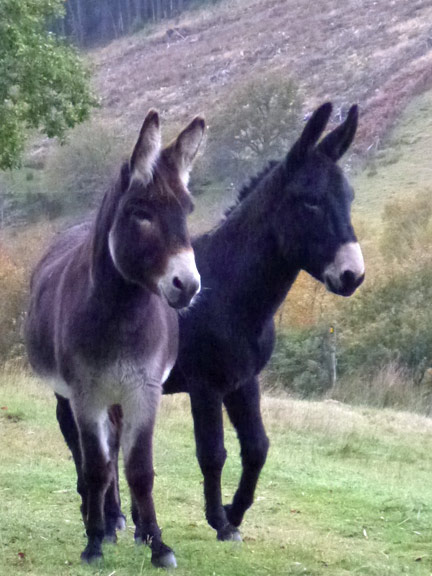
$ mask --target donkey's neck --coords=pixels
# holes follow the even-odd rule
[[[236,321],[245,322],[259,330],[276,312],[296,278],[300,269],[294,241],[292,246],[284,246],[283,256],[279,244],[275,220],[280,204],[281,176],[276,166],[229,214],[226,220],[209,235],[208,253],[203,257],[211,261],[211,269],[208,273],[212,279],[210,289],[219,291],[226,304],[232,308],[231,312]],[[288,213],[284,225],[290,226]],[[205,290],[206,277],[203,277],[203,285]]]

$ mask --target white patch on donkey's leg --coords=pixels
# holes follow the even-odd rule
[[[161,397],[162,391],[161,381],[147,379],[144,383],[130,390],[125,399],[124,397],[122,402],[123,420],[123,426],[121,438],[121,442],[125,464],[136,442],[137,436],[141,430],[147,429],[151,435],[153,428]]]
[[[79,431],[84,428],[87,433],[91,433],[97,440],[101,451],[107,464],[111,459],[109,444],[109,438],[110,430],[109,423],[108,408],[97,405],[93,405],[90,398],[81,398],[71,397],[71,405]]]

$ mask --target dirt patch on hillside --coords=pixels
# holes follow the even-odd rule
[[[109,118],[123,130],[140,122],[146,110],[151,106],[157,107],[169,121],[180,122],[198,113],[205,113],[210,120],[214,107],[223,105],[233,88],[252,76],[271,70],[297,78],[305,97],[305,113],[324,100],[332,100],[335,105],[335,122],[344,114],[350,103],[359,102],[363,115],[359,137],[356,144],[358,152],[364,153],[378,144],[409,99],[432,85],[432,2],[395,0],[386,3],[373,0],[320,0],[310,5],[293,0],[238,0],[233,2],[223,2],[215,8],[190,14],[179,20],[166,22],[147,35],[143,33],[117,41],[90,54],[95,70],[95,86],[102,99],[102,115]]]

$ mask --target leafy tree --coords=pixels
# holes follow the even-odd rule
[[[23,151],[28,129],[39,128],[50,137],[63,137],[67,129],[86,119],[92,106],[96,103],[89,90],[88,76],[75,50],[68,46],[59,38],[49,31],[49,24],[63,15],[63,0],[0,0],[0,169],[7,169],[18,165]]]
[[[277,159],[287,152],[299,129],[301,121],[302,100],[297,84],[290,78],[284,78],[279,72],[258,76],[237,88],[209,122],[210,126],[208,152],[211,165],[211,171],[217,179],[229,179],[236,183],[252,172],[259,170],[269,159]]]

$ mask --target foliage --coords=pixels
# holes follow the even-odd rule
[[[20,332],[22,316],[25,304],[26,288],[25,275],[24,270],[12,262],[12,261],[5,251],[0,248],[0,292],[1,296],[0,301],[0,359],[4,360],[12,356],[17,353],[21,343]]]
[[[278,334],[275,350],[268,368],[266,382],[273,387],[293,392],[301,397],[319,396],[331,387],[331,364],[330,347],[328,337],[328,328],[324,326],[314,326],[310,327],[286,329]]]
[[[56,230],[53,224],[47,222],[35,225],[10,229],[0,235],[0,364],[10,359],[22,358],[24,352],[23,345],[23,320],[28,301],[28,295],[29,279],[31,271],[41,255],[42,251]]]
[[[367,374],[388,363],[395,361],[415,372],[432,363],[432,310],[430,306],[432,295],[432,263],[426,268],[413,269],[380,280],[368,287],[363,288],[358,296],[346,307],[339,321],[340,341],[340,367],[343,372],[360,368]]]
[[[51,219],[59,214],[59,207],[55,201],[46,191],[43,182],[43,174],[40,170],[36,170],[31,168],[24,168],[6,171],[0,174],[0,202],[2,202],[2,221],[0,226],[29,224],[35,222],[43,216]]]
[[[216,181],[223,179],[237,184],[249,175],[257,172],[269,159],[277,159],[287,152],[299,130],[301,119],[302,100],[297,84],[290,78],[282,78],[277,72],[253,77],[253,79],[239,86],[231,95],[229,101],[224,103],[209,121],[209,139],[207,153],[210,165],[210,172]]]
[[[339,316],[340,350],[340,368],[342,372],[361,369],[367,374],[380,369],[387,364],[395,362],[411,371],[416,378],[421,378],[423,370],[432,364],[432,309],[430,305],[432,294],[432,236],[431,232],[432,194],[421,193],[408,200],[395,200],[387,205],[384,211],[381,245],[383,256],[382,270],[376,270],[374,280],[368,282],[341,310]]]
[[[89,91],[88,76],[76,52],[47,30],[48,22],[61,15],[63,2],[59,0],[0,0],[0,169],[12,168],[18,164],[22,153],[28,129],[41,129],[50,137],[57,136],[62,138],[67,129],[83,121],[88,115],[95,102]]]
[[[95,205],[101,198],[107,187],[120,170],[122,151],[121,142],[116,136],[112,129],[93,123],[77,127],[70,136],[65,144],[56,148],[49,158],[45,173],[44,185],[48,198],[57,209],[57,213],[66,214],[77,212],[82,212]]]

